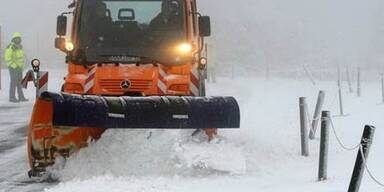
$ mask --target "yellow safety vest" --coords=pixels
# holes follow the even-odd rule
[[[5,53],[4,58],[7,63],[7,66],[10,68],[14,69],[18,68],[23,69],[25,64],[25,52],[21,49],[14,50],[12,49],[12,45],[10,45],[5,51]]]

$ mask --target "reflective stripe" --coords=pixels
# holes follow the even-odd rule
[[[157,86],[160,94],[164,95],[167,94],[167,86],[165,82],[165,77],[166,79],[167,74],[160,66],[159,68],[159,77]]]
[[[30,81],[34,82],[35,80],[34,72],[31,70],[29,70],[26,74],[21,83],[22,85],[22,87],[26,89],[28,85],[28,82],[32,82]]]
[[[200,96],[199,85],[200,87],[199,74],[197,65],[195,66],[193,66],[190,73],[190,86],[189,84],[190,90],[190,94],[193,96]]]
[[[162,76],[160,77],[164,77],[163,78],[167,76],[166,72],[161,68],[159,68],[159,74]]]
[[[90,70],[89,70],[87,78],[85,83],[84,90],[85,93],[89,92],[93,87],[95,83],[96,67],[94,67]]]
[[[167,91],[167,87],[160,79],[158,82],[158,86],[159,90],[163,93],[161,94],[165,94]]]
[[[192,96],[199,96],[199,91],[198,87],[196,87],[191,81],[190,85],[190,89]]]
[[[38,79],[37,96],[37,97],[41,95],[44,92],[48,91],[48,74],[49,76],[48,72],[42,71],[40,72],[39,73],[39,78],[41,79]]]
[[[7,66],[11,68],[24,68],[25,58],[25,54],[23,50],[22,49],[16,50],[11,49],[13,48],[7,48],[5,52],[5,53],[4,57],[6,62],[7,62]]]

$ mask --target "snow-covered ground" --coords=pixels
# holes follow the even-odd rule
[[[363,96],[359,99],[355,93],[349,93],[344,81],[344,103],[347,116],[333,118],[337,133],[348,146],[353,146],[359,142],[364,124],[371,124],[377,127],[376,133],[369,160],[369,165],[375,175],[384,182],[383,152],[384,134],[381,128],[384,127],[384,106],[381,102],[381,92],[376,73],[383,72],[383,56],[384,44],[382,29],[383,22],[382,11],[384,4],[381,0],[324,0],[320,1],[300,0],[222,0],[219,4],[214,0],[199,1],[199,8],[202,14],[211,15],[213,36],[208,39],[210,64],[215,66],[218,74],[229,76],[232,72],[237,78],[219,77],[217,83],[208,85],[209,95],[235,95],[241,105],[242,119],[241,129],[220,131],[220,138],[212,143],[196,142],[191,139],[189,131],[153,131],[151,138],[148,131],[107,131],[101,140],[80,152],[67,161],[65,168],[51,170],[60,182],[49,183],[32,181],[26,175],[28,168],[26,160],[25,131],[33,104],[34,90],[29,88],[26,92],[29,102],[18,104],[8,103],[8,72],[2,70],[3,88],[0,92],[0,191],[45,191],[49,192],[88,191],[250,191],[276,192],[285,191],[341,192],[347,189],[356,153],[342,150],[331,134],[328,181],[316,182],[319,141],[310,141],[310,158],[300,157],[298,98],[305,95],[308,99],[309,109],[312,114],[318,91],[325,90],[327,95],[324,109],[331,110],[334,116],[338,114],[338,105],[336,81],[334,76],[337,64],[343,68],[348,65],[354,75],[358,66],[365,70],[363,77]],[[50,70],[50,91],[59,91],[64,74],[63,54],[52,48],[55,31],[55,19],[72,0],[57,1],[45,0],[15,0],[0,2],[0,15],[3,32],[3,47],[9,42],[12,32],[19,31],[23,33],[24,46],[30,58],[39,57],[44,65],[56,70]],[[362,192],[378,192],[383,190],[365,175],[361,188]],[[305,70],[317,80],[317,85],[311,84]]]
[[[220,138],[212,143],[192,141],[189,131],[153,131],[151,138],[148,131],[139,130],[133,131],[115,130],[106,132],[102,139],[81,151],[66,162],[64,169],[55,168],[52,172],[61,181],[57,183],[40,183],[30,181],[26,175],[27,167],[25,153],[25,134],[22,134],[27,124],[33,101],[20,104],[11,104],[7,102],[7,73],[3,72],[4,80],[3,85],[4,89],[0,93],[0,139],[1,145],[0,156],[0,189],[6,191],[44,191],[51,192],[84,191],[234,191],[261,191],[266,192],[289,191],[330,191],[341,192],[347,190],[357,150],[350,152],[342,150],[331,133],[328,181],[317,182],[317,171],[319,140],[310,141],[310,157],[306,158],[300,157],[299,121],[298,116],[298,98],[305,95],[308,99],[309,109],[313,112],[318,90],[325,90],[327,95],[324,109],[332,111],[333,115],[338,115],[337,85],[334,81],[318,82],[315,86],[305,79],[266,79],[254,77],[219,78],[217,83],[208,85],[209,95],[234,95],[241,105],[242,123],[241,130],[220,130]],[[363,97],[357,98],[355,93],[349,93],[345,83],[343,92],[346,116],[333,118],[337,132],[346,145],[353,146],[359,142],[365,124],[375,125],[377,129],[369,160],[369,166],[376,176],[384,180],[384,167],[380,164],[384,159],[383,148],[384,128],[384,106],[381,102],[381,92],[379,83],[364,81],[362,88]],[[366,175],[362,183],[361,191],[378,192],[383,190]],[[59,89],[61,78],[65,72],[61,71],[51,71],[50,90]],[[33,88],[27,91],[29,98],[33,99]]]

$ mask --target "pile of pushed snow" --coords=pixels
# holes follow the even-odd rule
[[[235,147],[233,143],[228,143],[224,141],[218,141],[213,143],[200,143],[192,142],[184,143],[180,142],[177,144],[175,156],[178,160],[177,166],[184,169],[203,170],[210,170],[213,172],[218,172],[234,174],[244,174],[246,171],[246,160],[241,147]]]
[[[108,130],[99,141],[80,151],[65,162],[64,169],[53,169],[52,172],[61,180],[67,181],[74,178],[81,179],[87,179],[96,176],[102,176],[108,174],[115,176],[162,176],[166,175],[171,176],[178,175],[187,176],[217,174],[240,174],[245,173],[246,168],[245,159],[240,148],[222,139],[212,143],[204,142],[197,142],[192,139],[190,131],[142,130]]]

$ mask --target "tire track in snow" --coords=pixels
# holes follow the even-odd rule
[[[22,146],[20,145],[24,145],[26,141],[26,132],[27,126],[22,126],[13,131],[13,133],[9,138],[2,140],[0,140],[0,154],[2,154],[8,151],[16,148]]]

